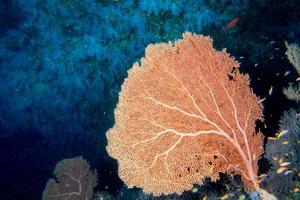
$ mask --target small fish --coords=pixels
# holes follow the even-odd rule
[[[288,143],[288,141],[283,141],[282,143],[283,145],[287,145]]]
[[[296,80],[296,81],[300,81],[300,75]]]
[[[223,195],[220,199],[223,200],[224,200],[230,197],[230,195],[228,194]]]
[[[202,200],[207,200],[207,197],[206,194]]]
[[[259,181],[260,180],[264,180],[267,176],[267,174],[262,174],[258,176]]]
[[[276,171],[277,174],[279,174],[285,171],[286,170],[288,169],[285,167],[279,167]]]
[[[294,171],[289,170],[287,171],[286,172],[285,170],[284,175],[287,175],[293,172]]]
[[[289,162],[284,162],[280,163],[281,168],[282,167],[285,167],[289,165],[291,163]]]
[[[299,192],[299,188],[294,188],[293,192],[295,192],[293,193]]]
[[[273,55],[271,58],[270,56],[270,59],[274,59]]]
[[[246,199],[245,195],[240,195],[239,198],[239,200],[245,200]]]
[[[273,141],[278,139],[275,137],[267,137],[267,139]]]
[[[273,160],[277,161],[279,159],[276,157],[272,157]]]
[[[280,50],[278,49],[280,48],[275,48],[276,51]]]
[[[288,76],[291,72],[289,70],[285,72],[284,76]]]
[[[243,59],[246,57],[241,56],[238,58]]]
[[[276,42],[274,41],[270,41],[269,45],[270,44],[274,44]]]
[[[276,76],[279,76],[280,74],[281,73],[276,73]]]
[[[266,100],[266,96],[265,98],[259,100],[259,103],[261,103],[265,101]]]
[[[273,90],[273,86],[271,86],[268,92],[269,95],[272,95]]]
[[[282,163],[283,161],[282,157],[279,161],[279,163]]]
[[[257,63],[253,66],[256,67],[258,66],[258,63]]]
[[[282,137],[288,133],[288,130],[284,129],[282,130],[276,134],[277,139],[278,138],[281,138]]]
[[[233,19],[226,25],[226,30],[230,29],[237,25],[237,24],[239,21],[239,17],[237,17]]]
[[[198,188],[194,187],[193,189],[192,187],[192,192],[194,193],[198,192]]]
[[[298,177],[300,177],[300,171],[298,174]]]

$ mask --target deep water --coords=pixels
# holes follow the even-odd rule
[[[300,44],[300,3],[296,0],[190,0],[186,1],[174,0],[151,1],[145,0],[121,1],[99,0],[0,0],[0,199],[6,200],[29,199],[40,199],[48,179],[53,177],[53,170],[57,162],[65,158],[83,156],[98,173],[98,184],[95,191],[105,191],[109,194],[117,196],[124,186],[117,173],[117,162],[109,157],[105,149],[107,142],[105,134],[114,124],[114,109],[118,101],[118,94],[122,84],[127,75],[127,70],[144,55],[144,49],[150,43],[172,41],[181,38],[183,32],[187,31],[210,36],[214,39],[214,47],[220,50],[224,48],[241,63],[241,72],[249,74],[254,94],[267,99],[263,102],[265,122],[257,123],[257,129],[261,130],[266,137],[273,136],[279,128],[279,121],[284,111],[299,107],[298,103],[288,100],[281,91],[298,77],[296,71],[289,62],[285,55],[286,48],[284,42]],[[222,176],[221,182],[207,183],[200,190],[202,194],[189,196],[193,199],[213,191],[220,196],[226,190],[225,183],[237,182]],[[267,172],[272,164],[263,157],[260,162],[260,172]],[[239,18],[238,23],[230,29],[224,28],[235,17]],[[273,87],[273,95],[267,95],[271,86]],[[137,193],[135,189],[130,193]]]

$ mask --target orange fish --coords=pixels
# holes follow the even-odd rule
[[[226,30],[233,28],[239,21],[239,17],[237,17],[235,18],[229,22],[226,26]]]

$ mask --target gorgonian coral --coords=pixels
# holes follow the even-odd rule
[[[238,72],[239,64],[224,51],[217,51],[213,48],[211,38],[185,33],[182,40],[170,44],[162,43],[148,46],[144,58],[130,69],[119,96],[119,102],[115,111],[115,126],[107,133],[108,141],[107,149],[110,155],[119,161],[119,176],[130,187],[137,186],[143,188],[144,192],[156,195],[174,193],[181,193],[192,188],[193,184],[197,183],[201,184],[206,177],[210,177],[213,182],[219,178],[219,173],[241,174],[246,189],[259,189],[257,177],[257,161],[263,150],[263,142],[261,133],[255,131],[255,121],[262,118],[262,107],[258,104],[259,99],[254,95],[249,85],[249,77]]]

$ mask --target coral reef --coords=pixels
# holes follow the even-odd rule
[[[4,167],[11,165],[10,172],[2,180],[5,190],[0,191],[1,198],[8,199],[12,194],[17,195],[11,199],[25,198],[30,199],[40,197],[43,181],[52,170],[51,166],[62,158],[82,155],[93,164],[104,165],[110,162],[108,158],[102,157],[106,143],[104,134],[113,122],[113,109],[117,101],[120,86],[127,75],[127,69],[142,55],[147,44],[160,41],[166,41],[180,37],[184,30],[195,32],[204,31],[207,26],[222,29],[224,23],[236,15],[242,4],[236,4],[226,0],[214,3],[203,0],[199,1],[193,0],[183,4],[182,1],[172,0],[159,1],[159,6],[149,10],[149,1],[65,0],[12,0],[1,2],[0,15],[0,86],[1,90],[0,99],[0,141],[6,149],[1,151],[1,157],[6,161]],[[19,168],[15,164],[23,163],[23,170],[17,175],[13,172]],[[12,158],[8,152],[13,149],[16,153],[16,158]],[[32,172],[39,174],[39,180],[33,180]],[[21,188],[19,193],[12,192],[14,187]],[[23,184],[23,180],[27,180],[27,184]],[[246,0],[242,5],[248,5]]]
[[[6,35],[0,39],[0,61],[2,66],[0,70],[2,94],[0,100],[0,125],[4,133],[9,134],[16,129],[35,129],[43,133],[51,134],[58,130],[66,132],[80,133],[103,127],[108,119],[103,113],[111,112],[113,106],[116,101],[120,85],[129,67],[143,52],[146,45],[151,42],[178,38],[184,30],[199,32],[206,26],[220,26],[228,17],[227,13],[218,12],[207,6],[204,1],[190,1],[191,6],[183,6],[183,2],[175,0],[153,1],[127,1],[106,3],[93,0],[73,0],[69,1],[61,0],[30,0],[25,3],[21,0],[13,0],[12,2],[24,20],[18,22],[18,29],[8,29]],[[164,16],[167,18],[162,25],[159,19]]]
[[[295,192],[295,188],[299,188],[300,182],[299,174],[300,168],[300,152],[299,148],[300,142],[300,117],[299,113],[300,109],[299,105],[300,97],[300,90],[299,83],[295,83],[295,85],[291,84],[288,88],[284,88],[283,91],[287,98],[293,101],[296,101],[298,105],[297,107],[284,112],[280,120],[280,128],[281,132],[286,130],[286,134],[271,141],[266,144],[266,157],[272,165],[267,178],[263,181],[262,185],[269,191],[274,194],[280,199],[296,199],[300,198],[299,193]],[[299,60],[300,56],[300,52],[299,47],[295,44],[288,45],[290,44],[285,43],[287,48],[286,55],[290,62],[298,73],[298,77],[300,75]],[[287,167],[282,163],[288,163]]]
[[[236,183],[222,179],[216,183],[211,183],[208,177],[202,187],[196,185],[198,193],[184,192],[183,196],[173,195],[158,197],[144,194],[141,190],[124,189],[117,191],[123,186],[115,171],[116,163],[105,154],[106,141],[105,133],[113,122],[113,110],[117,102],[120,86],[127,75],[127,70],[143,55],[145,47],[150,43],[165,42],[179,38],[184,30],[206,35],[211,35],[214,39],[214,48],[219,49],[226,47],[241,65],[240,71],[251,76],[251,86],[257,95],[264,98],[265,92],[272,85],[274,92],[263,102],[265,109],[265,127],[255,127],[267,135],[277,129],[279,116],[286,110],[281,119],[280,128],[289,128],[295,131],[267,145],[275,155],[286,157],[291,163],[288,168],[294,171],[298,158],[290,153],[297,153],[296,139],[286,144],[285,138],[298,138],[299,108],[299,82],[295,81],[295,72],[299,71],[299,67],[283,76],[284,71],[289,67],[284,56],[284,40],[289,41],[286,45],[290,63],[299,66],[299,47],[291,41],[300,43],[300,8],[298,0],[281,1],[277,0],[198,0],[181,1],[177,0],[159,0],[155,1],[139,0],[15,0],[7,1],[3,0],[0,7],[0,134],[1,179],[0,199],[40,199],[44,184],[52,171],[52,166],[60,159],[81,155],[99,170],[99,188],[101,195],[115,197],[119,199],[194,199],[199,198],[218,199],[222,196],[235,199],[247,197],[238,176]],[[266,188],[280,195],[291,194],[294,199],[299,199],[296,193],[290,194],[292,188],[299,187],[299,181],[294,172],[286,176],[270,171],[269,180],[280,180],[276,186],[276,181],[269,181]],[[224,28],[230,21],[236,18],[240,19],[235,26],[229,29]],[[276,170],[279,162],[271,160],[272,170]],[[266,167],[263,159],[259,168]],[[256,198],[257,193],[251,193],[252,197]],[[282,87],[288,87],[281,92]]]

